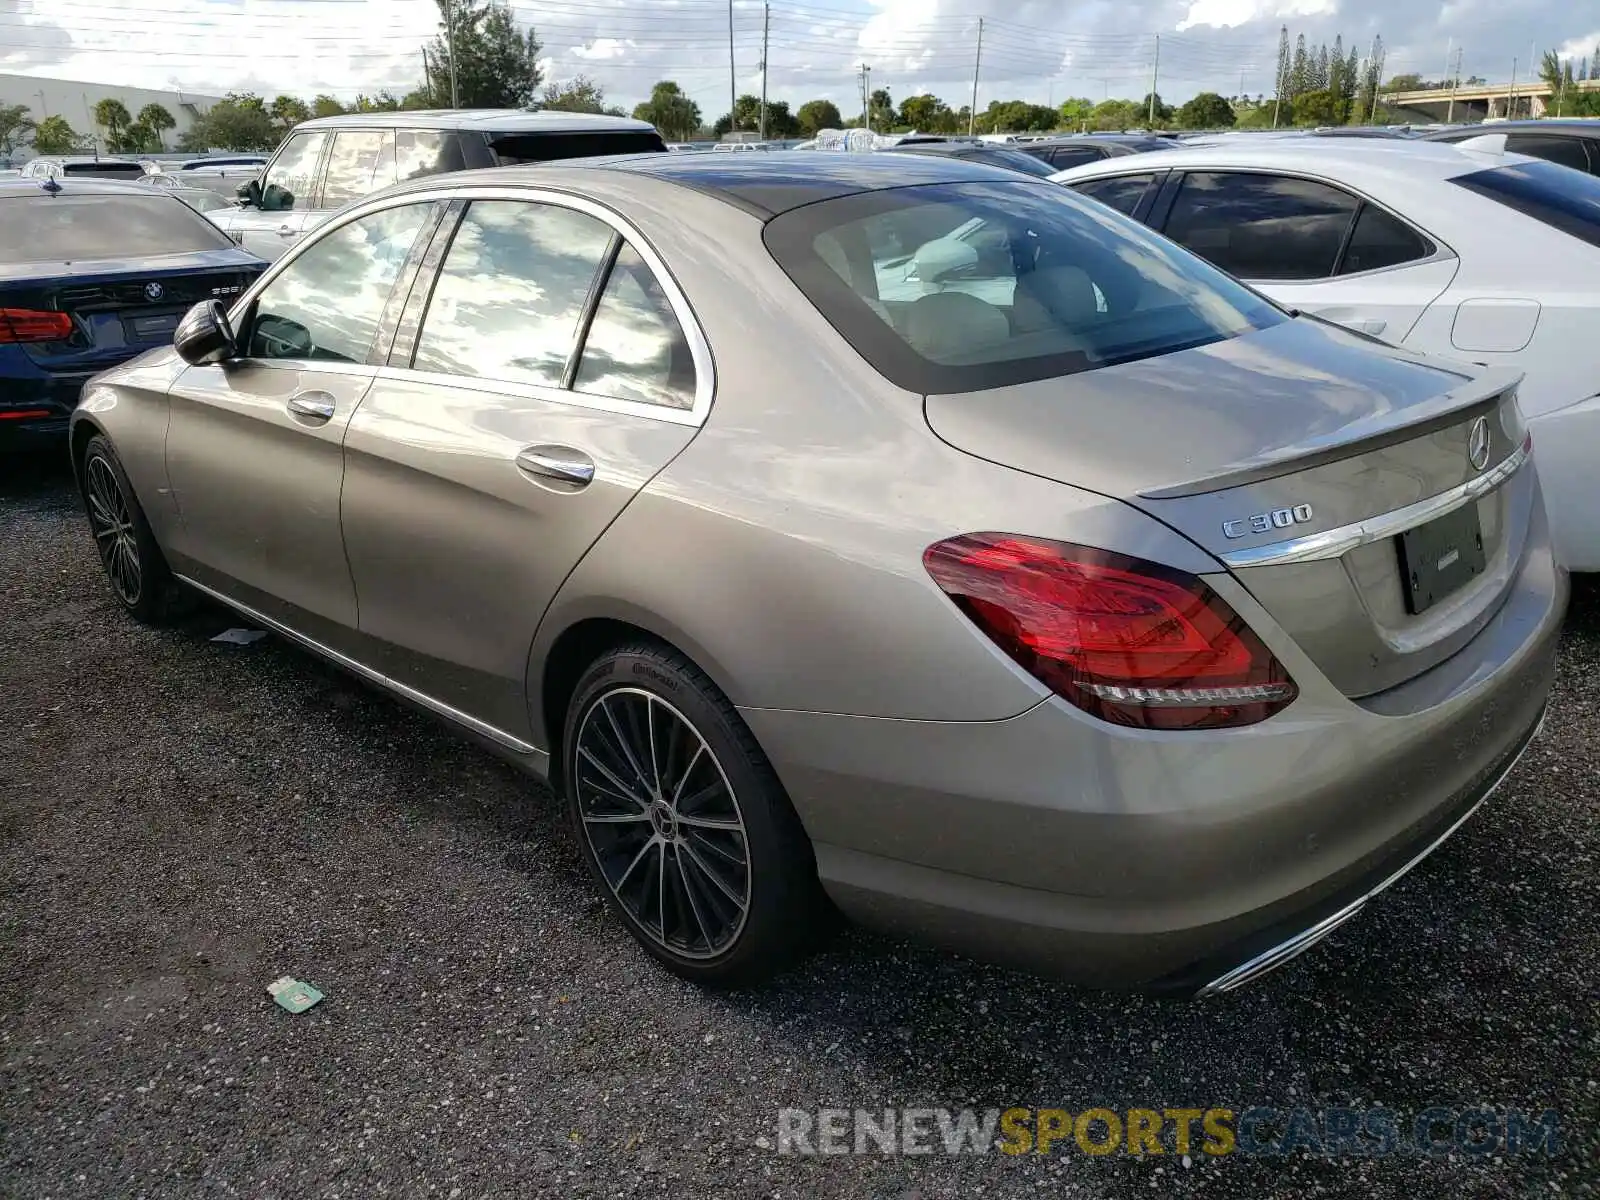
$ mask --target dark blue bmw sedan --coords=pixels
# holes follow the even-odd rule
[[[61,443],[85,380],[154,347],[170,344],[178,319],[195,302],[216,298],[226,303],[241,293],[267,265],[174,196],[131,183],[69,178],[0,182],[0,451]]]

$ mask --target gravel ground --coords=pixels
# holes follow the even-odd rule
[[[1316,951],[1246,993],[1201,1005],[1089,994],[853,932],[771,988],[709,996],[660,972],[630,942],[587,881],[550,795],[444,731],[271,638],[247,649],[208,643],[231,619],[206,609],[175,630],[144,630],[113,608],[66,478],[0,472],[0,890],[0,1194],[30,1198],[140,1195],[540,1197],[1355,1196],[1453,1197],[1600,1194],[1600,984],[1596,984],[1600,763],[1600,586],[1578,588],[1547,731],[1499,795],[1440,853]],[[1304,1106],[1382,1103],[1411,1113],[1435,1104],[1559,1109],[1564,1141],[1557,1157],[1222,1158],[1036,1157],[777,1156],[770,1148],[779,1106]],[[328,1000],[299,1017],[273,1006],[264,985],[284,973],[317,983]]]

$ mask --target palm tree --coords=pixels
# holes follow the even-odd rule
[[[138,113],[137,124],[153,134],[158,150],[165,150],[165,131],[175,127],[175,119],[168,109],[158,103],[149,103],[142,107]]]
[[[94,107],[93,113],[95,122],[107,130],[107,139],[108,149],[121,150],[124,132],[133,124],[133,119],[128,109],[120,100],[109,98],[99,101]]]

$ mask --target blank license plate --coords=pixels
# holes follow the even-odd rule
[[[159,342],[171,340],[181,315],[176,312],[158,315],[124,318],[125,331],[131,340],[137,342]]]
[[[1486,557],[1477,505],[1470,504],[1400,535],[1396,539],[1408,610],[1412,614],[1424,612],[1485,570]]]

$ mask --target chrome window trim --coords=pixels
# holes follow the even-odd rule
[[[615,211],[591,199],[545,187],[442,183],[362,200],[318,224],[266,270],[228,312],[236,329],[242,316],[261,293],[311,245],[346,224],[385,209],[440,200],[504,200],[545,203],[586,214],[606,224],[640,255],[663,288],[690,348],[696,374],[694,400],[690,409],[674,409],[573,391],[540,398],[601,410],[650,416],[673,423],[700,426],[706,421],[715,392],[715,366],[711,348],[691,305],[664,260],[633,223]],[[496,386],[476,390],[499,391],[533,385],[428,372],[413,372],[434,382],[460,387],[488,383]]]
[[[207,585],[185,575],[174,573],[174,578],[255,622],[383,688],[501,745],[519,755],[534,759],[540,770],[548,766],[548,753],[519,738],[394,679]]]
[[[1389,512],[1322,532],[1233,551],[1219,556],[1224,565],[1234,569],[1282,565],[1339,558],[1352,549],[1397,535],[1477,500],[1495,490],[1519,471],[1531,457],[1531,446],[1526,441],[1497,464],[1476,477],[1437,495]]]

